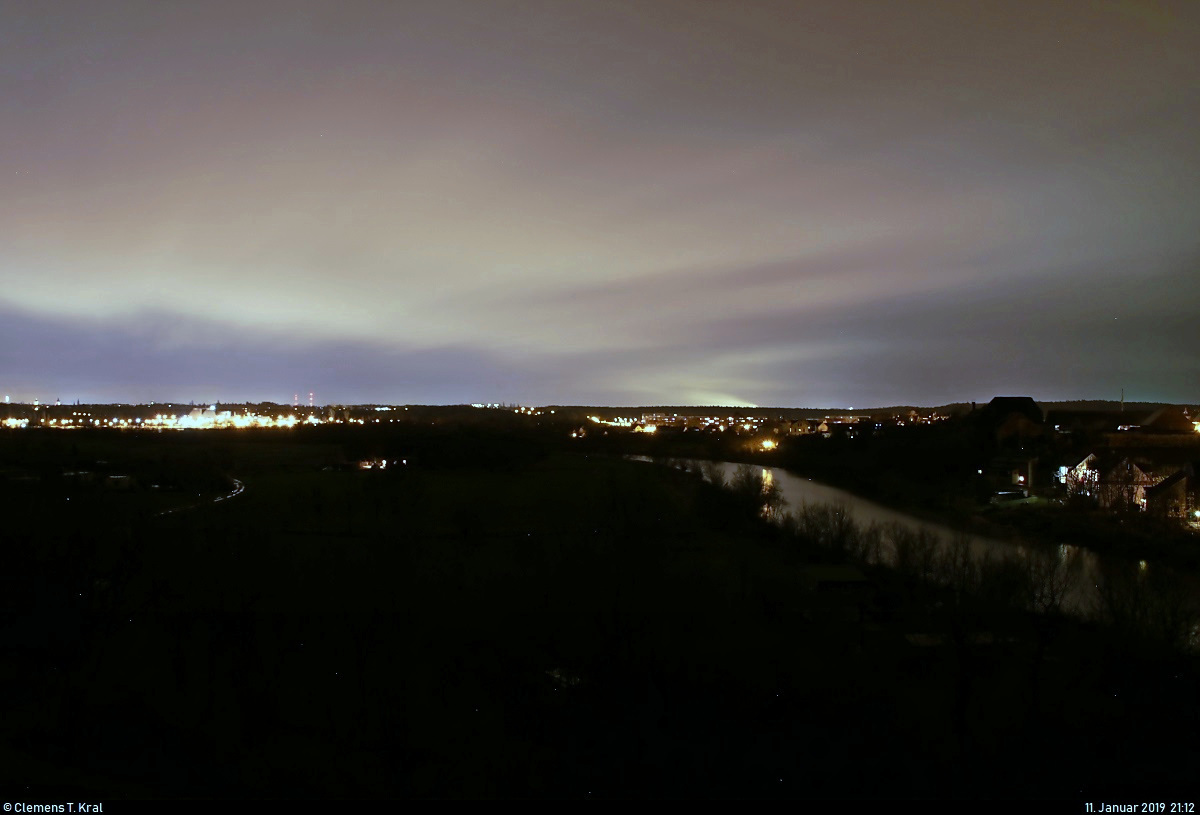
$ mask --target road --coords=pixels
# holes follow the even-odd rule
[[[237,479],[232,479],[234,484],[234,489],[229,493],[218,496],[210,500],[187,505],[166,510],[157,513],[152,517],[159,517],[175,513],[186,511],[210,504],[215,504],[235,497],[243,493],[245,488],[243,482]]]

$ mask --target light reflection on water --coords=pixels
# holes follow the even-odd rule
[[[797,514],[806,506],[831,506],[845,511],[859,528],[877,527],[879,532],[879,560],[894,566],[897,554],[893,532],[898,529],[933,537],[937,541],[936,552],[942,556],[965,537],[971,555],[978,560],[999,560],[1015,556],[1025,561],[1043,553],[1046,549],[1020,543],[958,532],[945,525],[921,519],[867,500],[847,491],[792,474],[778,468],[752,466],[753,471],[763,479],[764,489],[776,485],[786,503],[770,516],[780,519],[787,513]],[[1091,616],[1097,608],[1098,590],[1105,570],[1135,571],[1144,576],[1151,567],[1143,561],[1135,567],[1076,546],[1060,544],[1054,552],[1054,560],[1076,573],[1062,596],[1062,610],[1081,616]],[[676,464],[704,473],[704,467],[715,466],[728,484],[742,465],[736,463],[675,460]],[[655,459],[643,456],[629,456],[630,459],[655,463]]]

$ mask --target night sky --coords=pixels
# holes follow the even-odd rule
[[[930,405],[1009,394],[1056,398],[1200,401],[1200,3],[1139,0],[932,2],[452,2],[4,2],[0,9],[0,391],[19,401],[287,400],[314,390],[318,403],[739,404],[813,406]]]

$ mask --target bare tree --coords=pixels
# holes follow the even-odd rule
[[[765,517],[776,517],[784,503],[782,492],[778,485],[766,470],[757,470],[749,465],[741,464],[737,469],[728,486],[734,494],[747,503],[756,506]]]
[[[1172,651],[1190,651],[1196,647],[1195,637],[1200,617],[1200,606],[1193,591],[1183,577],[1161,568],[1150,569],[1147,581],[1152,599],[1149,607],[1146,621],[1152,636]]]
[[[883,528],[883,534],[891,543],[893,554],[893,566],[905,577],[923,583],[935,581],[940,540],[937,534],[926,528],[913,529],[898,523],[893,523]]]
[[[939,582],[944,584],[950,588],[956,603],[963,604],[979,594],[986,558],[982,556],[977,556],[972,552],[969,537],[963,534],[956,534],[944,548],[937,559],[935,573]]]
[[[875,522],[865,527],[858,525],[858,531],[849,553],[852,560],[862,565],[873,565],[879,563],[881,559],[883,532],[882,528]]]
[[[1064,600],[1078,585],[1081,573],[1081,560],[1065,547],[1060,547],[1057,552],[1037,547],[1025,553],[1019,561],[1023,568],[1025,578],[1026,606],[1029,610],[1042,614],[1056,614],[1061,612]]]
[[[936,581],[946,587],[940,609],[950,644],[953,648],[958,668],[952,710],[952,719],[961,754],[966,755],[970,747],[968,719],[967,713],[973,693],[977,668],[974,650],[981,628],[979,601],[982,582],[987,560],[976,557],[971,550],[969,537],[959,534],[937,554],[934,566]]]
[[[699,470],[702,476],[710,483],[720,488],[726,487],[726,480],[724,472],[721,466],[717,462],[709,461],[705,461],[699,465]]]
[[[1098,587],[1095,611],[1097,617],[1112,626],[1116,634],[1127,643],[1141,647],[1161,647],[1173,651],[1193,649],[1196,645],[1195,634],[1200,615],[1200,606],[1185,579],[1163,568],[1135,568],[1121,564],[1113,564],[1103,569]]]
[[[861,531],[844,504],[805,504],[800,508],[797,518],[799,534],[814,543],[845,557],[853,556],[858,548]]]

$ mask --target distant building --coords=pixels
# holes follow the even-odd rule
[[[1008,492],[1019,491],[1027,498],[1034,484],[1038,458],[1014,455],[995,457],[987,466],[985,473],[994,490]]]
[[[1144,463],[1140,465],[1128,458],[1123,458],[1114,465],[1100,470],[1100,477],[1098,483],[1098,499],[1101,507],[1116,510],[1145,510],[1147,506],[1147,490],[1162,481],[1163,477],[1158,475]]]
[[[1000,424],[1014,414],[1022,416],[1034,424],[1042,424],[1044,420],[1044,413],[1032,397],[1024,396],[996,396],[980,412],[980,417],[991,421],[995,424]]]
[[[135,485],[135,481],[131,476],[120,474],[113,474],[105,477],[104,484],[105,488],[121,491],[125,491],[133,489]]]
[[[1088,410],[1051,410],[1046,415],[1046,424],[1058,433],[1067,434],[1107,433],[1116,432],[1122,427],[1140,426],[1150,413],[1144,411]]]
[[[1145,490],[1146,510],[1155,515],[1182,520],[1191,520],[1195,503],[1196,481],[1196,469],[1194,464],[1188,464],[1154,485]]]
[[[1088,455],[1072,467],[1064,467],[1060,469],[1060,481],[1066,486],[1068,495],[1073,497],[1077,496],[1098,499],[1099,469],[1098,457],[1093,453],[1089,453]]]
[[[1140,427],[1142,432],[1161,434],[1191,434],[1195,432],[1195,426],[1186,407],[1178,406],[1167,406],[1158,410],[1146,417]]]
[[[1041,409],[1031,397],[997,396],[975,415],[975,420],[982,430],[994,438],[998,444],[1012,439],[1019,443],[1045,435],[1044,415]]]

